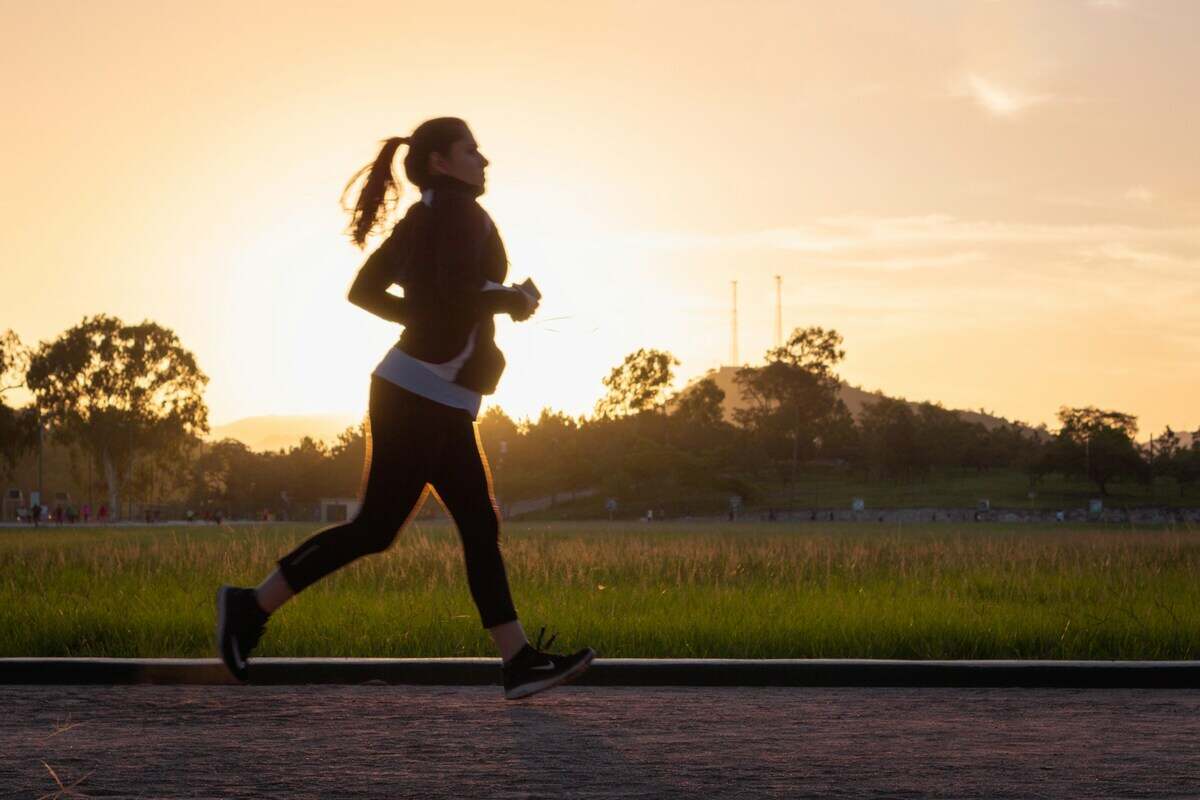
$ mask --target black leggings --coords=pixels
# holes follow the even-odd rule
[[[371,376],[365,486],[360,509],[352,521],[320,530],[277,562],[289,587],[296,593],[330,573],[364,555],[386,551],[417,506],[427,483],[431,484],[454,519],[463,545],[469,588],[485,629],[517,619],[499,546],[499,523],[488,465],[469,413],[416,395],[384,379]]]

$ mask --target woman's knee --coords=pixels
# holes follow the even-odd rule
[[[351,523],[353,530],[353,540],[362,554],[379,553],[388,549],[395,540],[405,519],[394,514],[365,512],[361,510]]]
[[[499,519],[493,508],[481,509],[460,516],[455,520],[465,544],[491,547],[496,546],[499,540],[500,532]]]

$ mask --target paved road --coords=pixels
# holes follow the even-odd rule
[[[1200,691],[1018,689],[565,687],[521,702],[504,701],[496,687],[328,686],[300,687],[204,686],[0,686],[0,797],[34,798],[60,791],[46,764],[72,792],[92,797],[417,797],[421,798],[932,797],[955,798],[1200,797]]]

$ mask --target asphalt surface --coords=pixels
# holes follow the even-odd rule
[[[128,797],[615,798],[742,797],[1147,798],[1200,796],[1200,691],[1153,689],[883,688],[731,688],[566,686],[517,702],[503,700],[499,686],[52,686],[0,685],[0,797]]]
[[[1200,661],[932,660],[858,659],[631,659],[598,658],[575,683],[580,686],[781,687],[938,687],[1109,688],[1200,689]],[[480,686],[497,684],[501,677],[499,658],[255,658],[250,661],[248,682],[255,685],[362,684],[370,682],[411,685]],[[209,684],[222,685],[236,682],[217,658],[183,659],[57,658],[0,658],[0,684]]]

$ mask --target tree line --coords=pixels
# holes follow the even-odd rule
[[[479,418],[479,431],[501,503],[590,489],[618,499],[742,497],[751,504],[762,485],[795,483],[802,466],[816,462],[866,481],[915,481],[946,469],[1015,469],[1027,474],[1032,489],[1048,474],[1085,478],[1104,496],[1113,482],[1173,478],[1182,493],[1200,479],[1200,434],[1185,448],[1169,427],[1146,448],[1138,446],[1135,416],[1091,407],[1058,409],[1058,431],[1007,422],[990,429],[935,404],[881,397],[853,417],[840,397],[837,366],[845,356],[841,334],[815,326],[796,329],[782,346],[766,351],[762,365],[741,367],[734,378],[741,396],[739,407],[727,418],[724,392],[710,376],[673,391],[677,358],[664,350],[642,349],[630,354],[601,381],[605,391],[591,414],[574,417],[545,408],[536,419],[514,420],[494,406]],[[26,348],[11,330],[0,336],[0,464],[8,469],[39,445],[39,436],[81,455],[103,480],[109,508],[118,513],[124,500],[240,516],[267,514],[288,518],[310,518],[320,497],[358,495],[368,432],[364,424],[345,429],[331,445],[308,438],[285,450],[257,453],[232,438],[209,444],[201,438],[209,431],[203,393],[207,378],[173,331],[149,321],[130,325],[112,316],[96,315],[34,348]],[[25,408],[9,407],[4,394],[24,386],[34,398]]]

